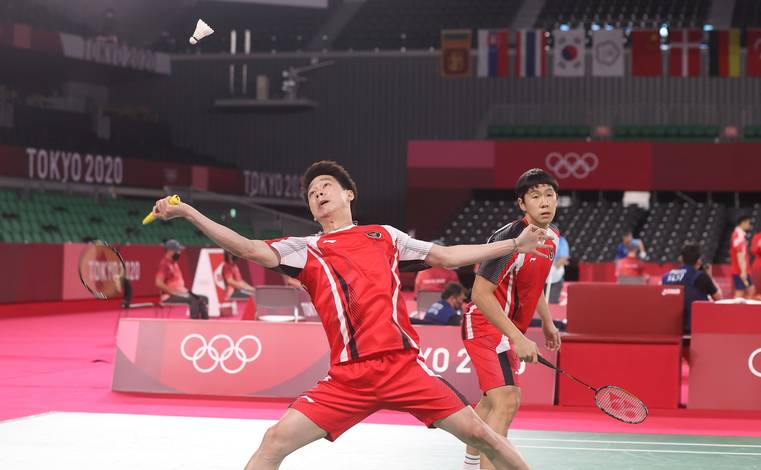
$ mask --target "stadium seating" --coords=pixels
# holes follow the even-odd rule
[[[403,47],[410,49],[426,49],[439,47],[441,30],[449,28],[462,28],[471,29],[508,27],[520,5],[520,0],[435,0],[367,0],[357,13],[353,20],[340,34],[333,47],[338,50],[348,50],[399,49]]]
[[[719,249],[720,239],[727,226],[726,215],[726,208],[718,204],[713,204],[678,202],[660,203],[656,202],[651,207],[646,220],[640,232],[640,236],[646,246],[649,260],[662,263],[671,262],[676,262],[683,244],[686,240],[696,240],[703,244],[704,260],[709,261],[722,262],[722,253]]]
[[[607,262],[615,259],[615,246],[620,242],[622,231],[634,228],[646,246],[649,261],[664,263],[677,262],[684,241],[695,240],[703,244],[704,261],[715,263],[729,263],[729,238],[734,227],[734,221],[740,211],[751,216],[754,221],[761,221],[761,203],[751,207],[731,210],[718,203],[655,202],[648,211],[635,206],[623,207],[621,203],[601,201],[594,202],[582,201],[571,206],[558,208],[555,223],[569,242],[576,260],[591,262]],[[470,243],[482,243],[497,229],[520,216],[519,211],[512,200],[481,200],[473,199],[468,202],[443,229],[442,236],[447,244]],[[758,223],[750,229],[754,234],[759,228]]]
[[[488,128],[488,138],[493,139],[585,139],[591,135],[591,127],[584,125],[540,125],[493,125]]]
[[[109,199],[97,200],[90,196],[52,192],[34,192],[26,196],[21,196],[14,190],[0,190],[0,241],[22,243],[48,243],[85,242],[95,239],[104,239],[113,243],[158,244],[169,238],[179,239],[183,244],[206,246],[213,244],[185,220],[158,221],[143,227],[139,222],[152,205],[152,201],[136,199]],[[254,237],[252,229],[244,220],[237,219],[231,223],[217,217],[216,220],[249,237]]]
[[[617,139],[630,140],[638,140],[642,139],[651,140],[712,140],[718,138],[720,134],[719,126],[697,125],[621,125],[613,127],[613,137]]]
[[[580,25],[589,29],[592,24],[607,25],[618,27],[656,27],[665,23],[673,27],[697,27],[702,26],[707,18],[711,2],[710,0],[582,0],[575,1],[559,0],[546,0],[544,6],[537,19],[535,27],[550,30],[554,29],[563,24],[575,27]]]
[[[620,203],[594,202],[584,201],[578,204],[567,207],[558,208],[555,222],[574,250],[574,258],[583,261],[603,262],[613,260],[615,256],[615,247],[620,240],[620,235],[624,229],[638,225],[644,217],[644,211],[636,206],[623,207]],[[497,200],[474,200],[467,204],[444,229],[442,234],[447,244],[472,243],[483,243],[496,229],[521,216],[513,201]]]
[[[714,140],[720,137],[720,127],[709,125],[619,125],[613,127],[612,138],[622,140]],[[591,126],[582,124],[574,125],[532,124],[493,124],[488,127],[488,138],[493,139],[588,139],[592,134]],[[744,135],[746,139],[761,139],[761,126],[746,126]]]
[[[745,140],[757,140],[761,139],[761,126],[757,125],[749,125],[744,127],[743,136]]]

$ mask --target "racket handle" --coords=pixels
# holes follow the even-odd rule
[[[151,212],[146,215],[142,222],[143,226],[144,225],[148,224],[152,222],[156,219],[156,216],[152,210]],[[179,205],[181,201],[180,197],[179,196],[175,194],[169,198],[169,204],[174,205]]]
[[[550,368],[555,369],[557,370],[557,366],[550,362],[540,355],[537,355],[537,361],[542,364]]]

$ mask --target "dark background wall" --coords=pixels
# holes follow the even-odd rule
[[[112,87],[112,103],[130,105],[141,102],[156,109],[172,126],[174,142],[246,169],[283,172],[301,172],[316,159],[334,159],[346,165],[360,185],[359,218],[362,223],[390,223],[404,227],[415,225],[405,221],[406,142],[411,139],[471,139],[483,136],[487,123],[647,124],[651,123],[736,125],[761,124],[761,79],[692,78],[623,78],[449,79],[440,78],[438,53],[368,53],[364,54],[324,54],[320,60],[336,60],[336,65],[309,74],[301,95],[319,102],[316,110],[232,113],[212,109],[213,99],[228,96],[228,65],[233,62],[229,56],[175,56],[172,77]],[[308,65],[308,57],[296,54],[258,55],[234,59],[236,64],[248,63],[249,95],[255,94],[255,75],[263,74],[269,76],[271,96],[280,96],[281,72],[289,66]],[[418,204],[437,204],[436,199],[418,195]]]

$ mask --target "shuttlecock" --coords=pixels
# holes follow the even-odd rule
[[[214,30],[206,24],[203,20],[199,19],[196,26],[195,30],[193,34],[189,39],[190,44],[195,45],[199,40],[212,34]]]

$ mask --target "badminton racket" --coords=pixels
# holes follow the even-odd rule
[[[80,255],[78,266],[80,280],[86,289],[99,299],[110,299],[118,297],[123,297],[128,300],[131,296],[131,287],[126,277],[126,265],[122,256],[118,250],[108,242],[101,240],[96,240],[89,243]],[[143,224],[148,224],[158,217],[151,211],[143,220]],[[180,203],[180,196],[174,195],[169,200],[169,204],[176,205]],[[127,231],[126,243],[135,231],[131,226]]]
[[[123,280],[126,274],[126,267],[123,257],[112,245],[102,240],[96,240],[89,243],[81,253],[78,264],[79,276],[83,285],[98,299],[110,299],[122,296],[125,286]]]
[[[561,373],[576,382],[586,387],[595,393],[595,403],[604,413],[620,421],[630,424],[638,424],[644,421],[648,415],[648,410],[646,406],[639,398],[627,391],[619,387],[608,385],[598,388],[593,387],[556,366],[541,356],[538,356],[538,362]]]

